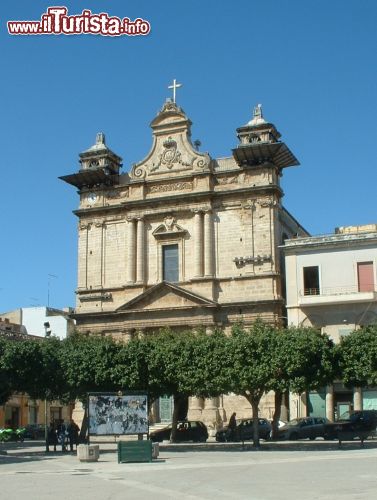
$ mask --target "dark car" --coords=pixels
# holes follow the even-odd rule
[[[351,440],[355,438],[358,438],[362,440],[366,439],[370,436],[375,435],[377,424],[377,410],[361,410],[359,411],[347,412],[341,415],[340,419],[333,423],[327,423],[325,427],[325,439]]]
[[[324,437],[325,429],[325,425],[329,422],[326,418],[322,417],[305,417],[292,420],[285,425],[278,429],[277,435],[277,439],[293,440],[302,439],[306,439],[308,438],[312,440],[316,439],[318,437]]]
[[[25,427],[25,432],[24,437],[27,438],[35,440],[45,439],[45,426],[42,424],[30,424]]]
[[[204,423],[200,421],[179,421],[177,425],[176,442],[186,442],[190,441],[197,442],[206,442],[208,436],[208,432],[206,427]],[[165,440],[170,440],[171,432],[172,428],[172,424],[171,424],[165,428],[154,431],[150,433],[150,439],[154,442],[161,442]]]
[[[237,421],[237,426],[233,432],[226,427],[216,433],[216,441],[220,442],[231,441],[237,441],[252,440],[254,427],[253,426],[253,418],[249,419],[242,419]],[[259,438],[269,440],[272,427],[269,421],[262,418],[258,418],[258,424]]]

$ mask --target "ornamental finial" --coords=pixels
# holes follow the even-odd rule
[[[261,104],[257,104],[254,108],[253,113],[253,117],[257,119],[259,119],[263,118],[262,107],[262,105]]]
[[[101,144],[105,145],[105,134],[102,132],[98,133],[97,132],[96,139],[96,144]]]

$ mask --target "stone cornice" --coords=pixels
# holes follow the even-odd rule
[[[235,194],[239,195],[246,194],[250,195],[253,194],[257,195],[262,193],[271,194],[271,193],[276,194],[280,197],[284,194],[281,188],[276,184],[272,184],[267,186],[255,186],[244,188],[235,189],[227,191],[216,192],[211,190],[198,192],[183,193],[152,198],[145,198],[137,200],[128,200],[116,205],[98,207],[94,207],[74,210],[73,213],[78,216],[85,215],[94,215],[100,213],[107,213],[121,209],[139,207],[154,205],[155,206],[178,200],[189,210],[188,203],[191,201],[195,202],[199,197],[202,201],[205,197],[210,200],[233,197]],[[169,207],[165,209],[168,211]]]
[[[205,306],[200,304],[186,307],[173,307],[169,309],[173,311],[188,310],[197,308],[205,310],[223,309],[237,307],[248,307],[264,305],[277,304],[279,305],[284,304],[284,299],[280,297],[279,298],[244,301],[239,301],[220,303],[215,306]],[[165,307],[160,309],[142,310],[133,310],[103,311],[95,312],[93,311],[85,313],[73,313],[69,316],[74,319],[84,318],[88,317],[92,320],[96,318],[102,319],[103,318],[127,316],[132,313],[133,315],[138,314],[138,315],[147,314],[149,315],[155,312],[167,311]],[[163,320],[166,318],[160,318]]]
[[[371,232],[367,233],[359,233],[337,234],[323,235],[297,238],[289,240],[286,240],[284,245],[280,246],[287,253],[293,253],[297,250],[320,248],[329,247],[327,248],[340,247],[347,247],[364,245],[377,243],[377,232]]]

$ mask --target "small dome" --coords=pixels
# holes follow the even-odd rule
[[[266,122],[263,117],[262,109],[262,105],[261,104],[257,104],[257,105],[253,110],[253,118],[247,124],[247,126],[255,126],[263,124],[267,123]]]

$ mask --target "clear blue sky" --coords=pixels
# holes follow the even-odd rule
[[[162,0],[46,2],[14,0],[1,4],[1,62],[0,97],[2,216],[0,258],[0,311],[47,302],[48,275],[52,273],[49,304],[54,307],[75,306],[77,247],[77,221],[72,212],[78,205],[78,197],[74,188],[58,180],[58,176],[78,170],[78,153],[92,145],[98,131],[105,131],[109,146],[124,159],[124,170],[147,154],[151,144],[150,122],[169,93],[167,86],[174,77],[184,84],[176,99],[193,121],[193,139],[199,138],[205,151],[215,157],[229,155],[237,142],[235,129],[247,122],[256,103],[262,103],[265,117],[274,123],[301,163],[301,167],[287,169],[283,178],[284,204],[311,234],[332,232],[335,226],[377,222],[376,206],[377,26],[377,2],[373,0],[319,0],[308,2],[301,0],[176,1]],[[132,19],[141,17],[151,22],[152,32],[148,37],[54,36],[12,37],[7,34],[6,20],[39,19],[47,7],[55,4],[67,6],[71,15],[86,9]]]

